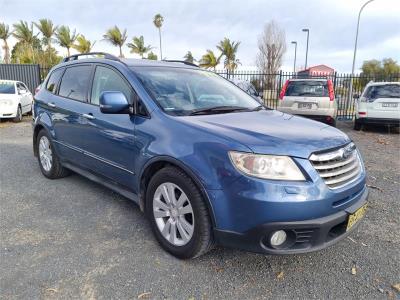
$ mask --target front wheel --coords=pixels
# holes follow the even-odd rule
[[[180,169],[173,167],[166,167],[155,174],[150,181],[147,189],[146,198],[146,212],[151,224],[151,226],[157,240],[164,249],[176,257],[184,259],[197,257],[205,253],[212,248],[213,242],[212,231],[212,227],[207,207],[201,193],[190,177]]]

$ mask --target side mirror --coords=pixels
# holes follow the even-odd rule
[[[24,89],[19,89],[18,92],[19,95],[23,95],[27,93],[28,92]]]
[[[358,94],[354,94],[353,96],[353,100],[354,98],[355,100],[359,99],[360,95]]]
[[[112,91],[106,91],[101,93],[99,101],[100,103],[100,110],[102,113],[109,114],[118,114],[129,113],[129,108],[130,106],[128,101],[125,96],[122,92]]]

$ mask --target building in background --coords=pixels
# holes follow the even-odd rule
[[[334,69],[325,65],[321,64],[322,65],[318,65],[310,67],[306,69],[297,72],[298,77],[320,76],[329,77],[333,76],[335,71]]]

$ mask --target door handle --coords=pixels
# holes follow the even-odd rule
[[[54,103],[50,102],[46,104],[48,105],[48,106],[52,108],[55,108],[56,106]]]
[[[83,114],[82,116],[86,118],[92,120],[96,118],[90,113],[88,114]]]

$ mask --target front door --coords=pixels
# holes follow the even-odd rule
[[[100,111],[99,104],[99,99],[102,92],[107,91],[118,91],[124,93],[127,99],[132,103],[135,94],[131,86],[119,72],[111,67],[98,65],[95,70],[92,88],[90,95],[90,102],[82,113],[86,120],[81,132],[82,140],[81,146],[88,158],[90,168],[94,170],[99,174],[129,189],[136,193],[133,189],[136,178],[134,170],[134,145],[135,141],[134,136],[134,120],[135,116],[128,114],[104,114]]]

